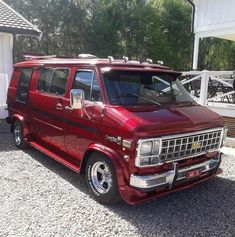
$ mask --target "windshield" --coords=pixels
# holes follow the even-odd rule
[[[193,100],[181,83],[176,77],[176,75],[168,73],[149,72],[139,71],[129,71],[111,70],[111,71],[103,73],[104,82],[106,90],[110,104],[115,105],[137,106],[138,105],[150,105],[154,104],[158,105],[167,104],[172,104],[191,103],[192,105]]]

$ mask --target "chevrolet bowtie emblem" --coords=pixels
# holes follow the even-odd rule
[[[201,148],[201,143],[193,143],[191,147],[192,149],[196,149]]]

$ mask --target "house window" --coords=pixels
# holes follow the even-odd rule
[[[26,103],[28,101],[29,91],[30,82],[33,70],[32,68],[22,68],[20,74],[19,79],[17,92],[16,97],[17,101],[23,102]]]

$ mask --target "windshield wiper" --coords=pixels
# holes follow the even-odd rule
[[[127,93],[123,94],[119,94],[121,95],[110,97],[113,98],[126,97],[130,97],[128,96],[133,97],[137,97],[142,99],[146,99],[145,100],[153,103],[158,105],[162,105],[161,104],[157,102],[147,98],[133,93],[134,94],[130,93]]]

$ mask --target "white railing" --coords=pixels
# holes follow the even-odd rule
[[[182,83],[188,90],[193,98],[198,102],[203,105],[207,105],[207,102],[211,102],[235,104],[235,92],[233,86],[233,71],[191,71],[189,72],[183,72],[183,78]]]
[[[208,71],[195,71],[183,72],[182,77],[182,83],[189,92],[194,99],[200,104],[205,106],[224,116],[233,117],[235,118],[235,84],[234,79],[235,81],[235,76],[233,71]]]

